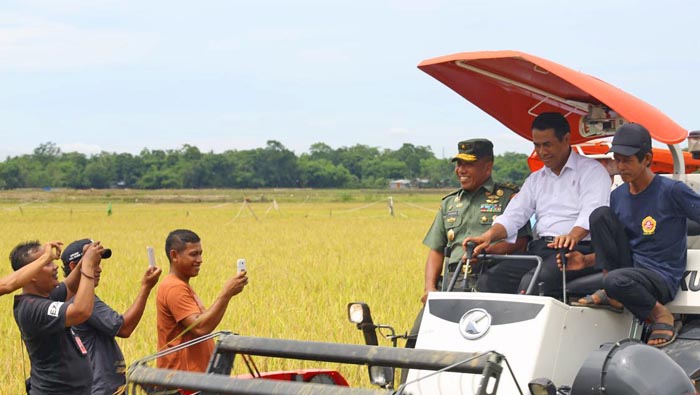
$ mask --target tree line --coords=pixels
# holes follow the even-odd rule
[[[126,188],[149,189],[190,188],[271,188],[297,187],[320,188],[386,188],[391,179],[421,180],[422,187],[450,187],[459,185],[454,175],[454,166],[449,159],[436,158],[430,147],[404,144],[397,150],[383,149],[360,144],[335,149],[324,143],[313,143],[308,152],[298,156],[279,142],[270,139],[265,147],[247,150],[230,150],[220,153],[202,152],[195,146],[185,145],[178,149],[166,150],[143,149],[139,154],[102,152],[91,156],[75,152],[64,152],[53,142],[42,143],[31,153],[8,158],[0,164],[0,189],[59,187],[80,189],[91,188]],[[494,180],[520,184],[529,173],[526,154],[506,153],[495,158]]]

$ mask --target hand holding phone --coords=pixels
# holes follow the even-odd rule
[[[247,271],[246,268],[246,260],[242,258],[239,258],[237,262],[237,272],[239,273]]]
[[[147,253],[150,267],[155,267],[156,265],[155,255],[153,247],[149,247],[151,246],[147,247]]]

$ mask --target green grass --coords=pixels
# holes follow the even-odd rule
[[[113,257],[103,262],[102,280],[97,290],[99,296],[121,313],[131,304],[147,265],[146,246],[155,246],[158,265],[168,271],[163,245],[166,234],[176,228],[190,228],[202,237],[204,264],[200,275],[191,282],[206,305],[212,304],[226,278],[234,274],[236,258],[246,257],[250,281],[244,292],[233,298],[218,329],[254,336],[362,344],[362,335],[346,318],[346,304],[352,301],[365,301],[373,308],[374,321],[395,325],[398,332],[409,330],[420,306],[427,249],[421,241],[431,223],[443,192],[394,193],[379,191],[266,190],[262,191],[178,191],[171,195],[169,191],[76,191],[56,192],[16,191],[0,195],[0,216],[5,232],[0,248],[6,255],[17,242],[35,239],[42,241],[58,239],[68,243],[79,238],[90,237],[113,249]],[[29,364],[12,315],[12,296],[0,298],[0,306],[6,313],[0,321],[0,329],[6,338],[0,345],[0,362],[13,368],[0,371],[1,394],[22,394],[23,379],[29,374]],[[119,341],[128,363],[156,352],[155,289],[141,323],[131,338]],[[340,370],[353,385],[368,387],[366,367],[257,358],[259,370],[276,370],[309,367],[329,367]],[[387,196],[394,197],[395,217],[389,216]],[[0,268],[0,276],[11,271],[8,260]],[[252,203],[248,204],[258,219],[240,202],[248,196]],[[112,216],[107,215],[107,201],[112,203]],[[246,373],[238,362],[234,373]],[[174,196],[187,202],[173,204]],[[278,202],[279,212],[273,208],[272,199]]]

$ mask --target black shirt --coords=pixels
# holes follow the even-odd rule
[[[89,395],[92,383],[92,375],[90,363],[88,357],[81,352],[78,344],[70,328],[65,328],[66,311],[69,304],[37,295],[24,294],[15,296],[13,311],[15,319],[28,352],[31,364],[30,380],[31,388],[30,394],[55,395],[64,394]]]

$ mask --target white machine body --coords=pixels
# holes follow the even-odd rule
[[[606,310],[569,306],[549,297],[478,293],[442,293],[434,292],[429,295],[416,344],[417,349],[449,350],[464,352],[479,352],[494,351],[505,355],[521,388],[527,394],[527,383],[537,377],[548,377],[556,383],[572,383],[579,369],[590,352],[596,350],[601,344],[628,338],[634,324],[633,316],[629,312],[617,313]],[[481,380],[481,375],[442,373],[429,377],[430,371],[411,370],[408,376],[406,393],[417,395],[434,394],[468,395],[476,394]],[[516,386],[504,362],[497,393],[518,394]],[[483,310],[490,316],[490,324],[484,315]],[[466,338],[480,336],[473,339]]]

